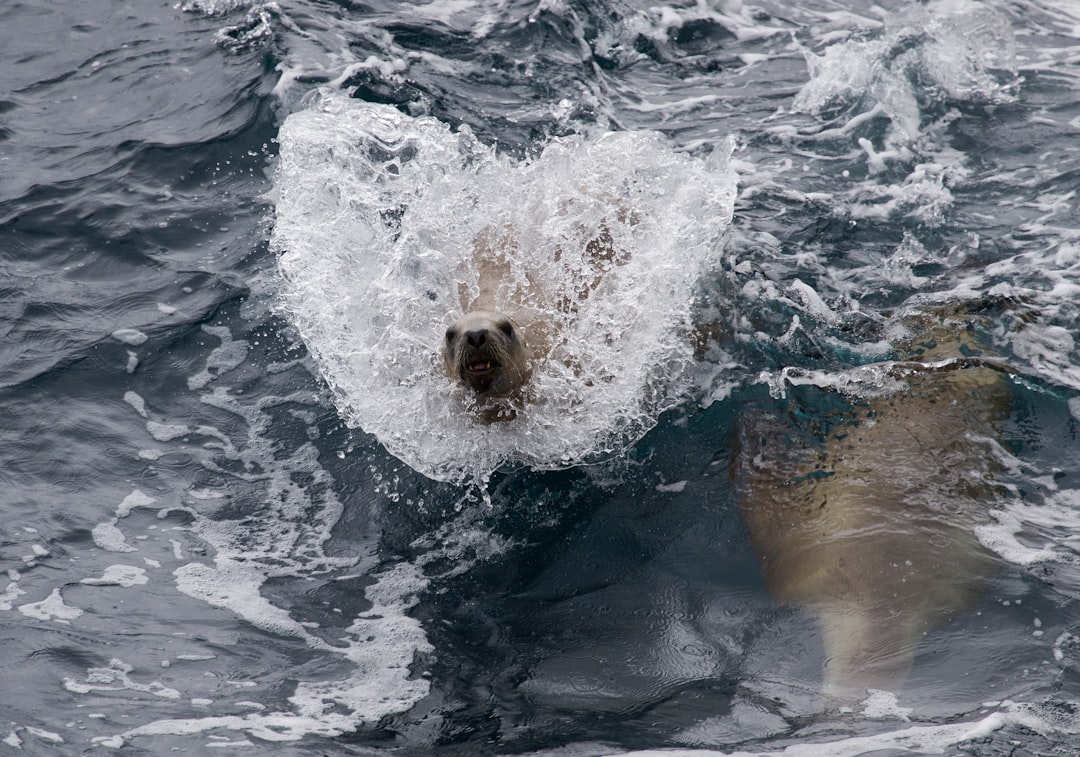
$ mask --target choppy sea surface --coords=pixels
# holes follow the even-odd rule
[[[1076,754],[1080,730],[1080,7],[1069,0],[740,2],[220,0],[13,2],[0,7],[0,634],[0,754],[561,755],[686,754]],[[820,699],[822,639],[804,611],[769,598],[732,494],[733,428],[754,412],[826,418],[841,397],[856,402],[883,388],[855,369],[891,357],[901,315],[963,302],[980,311],[979,340],[1008,367],[1009,407],[977,536],[997,568],[974,608],[922,638],[906,685],[836,709]],[[565,337],[576,371],[551,367],[536,378],[546,400],[511,423],[482,425],[439,369],[438,344],[457,307],[457,284],[474,282],[471,241],[492,226],[523,229],[523,256],[572,247],[628,206],[635,222],[614,230],[628,256],[583,303]],[[565,255],[543,275],[572,289],[585,272]]]

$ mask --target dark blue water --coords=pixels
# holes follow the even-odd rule
[[[1068,2],[803,3],[471,2],[396,3],[203,1],[122,4],[13,2],[0,9],[0,398],[2,443],[0,752],[16,754],[134,753],[415,754],[1072,754],[1080,737],[1080,444],[1080,211],[1080,13]],[[814,448],[842,408],[871,400],[852,368],[893,357],[902,313],[979,302],[978,339],[1008,364],[1009,414],[988,453],[996,462],[975,534],[995,566],[975,606],[922,638],[905,685],[836,707],[821,700],[822,640],[809,614],[770,598],[735,502],[733,431],[761,417],[789,417],[794,444]],[[691,289],[657,263],[647,291],[611,285],[614,319],[643,310],[654,323],[704,322],[705,345],[688,353],[659,333],[605,359],[638,395],[596,393],[531,433],[471,426],[436,366],[422,326],[450,316],[436,285],[454,278],[405,242],[436,239],[473,218],[427,188],[455,187],[488,198],[473,214],[507,217],[543,193],[607,180],[633,187],[658,257],[704,267]],[[609,131],[654,132],[619,161],[588,161]],[[476,137],[468,164],[429,149],[465,131]],[[414,184],[369,189],[390,163]],[[384,390],[371,366],[401,371],[401,394]],[[670,165],[695,179],[650,195]],[[428,146],[396,157],[373,148],[378,139]],[[374,130],[378,113],[401,114],[390,133]],[[397,211],[375,239],[381,201]],[[553,141],[568,150],[563,163],[542,151]],[[738,179],[729,223],[723,188]]]

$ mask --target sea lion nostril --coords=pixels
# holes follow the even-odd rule
[[[485,344],[487,337],[487,329],[478,329],[465,332],[465,336],[468,344],[473,347],[479,347]]]

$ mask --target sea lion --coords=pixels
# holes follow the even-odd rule
[[[478,402],[478,419],[487,423],[513,419],[529,396],[526,388],[534,370],[560,346],[559,336],[576,313],[578,303],[586,299],[610,269],[629,260],[628,254],[616,242],[606,217],[590,233],[580,226],[580,249],[572,252],[558,245],[551,252],[550,264],[531,267],[521,258],[518,229],[512,225],[486,229],[475,239],[471,263],[478,273],[475,288],[460,282],[459,299],[463,314],[446,329],[441,352],[445,372],[452,381],[470,390]],[[632,225],[637,219],[613,200],[615,222]],[[562,355],[563,362],[572,363],[572,356]]]
[[[524,389],[537,363],[546,352],[548,326],[538,309],[529,303],[534,294],[526,284],[512,282],[510,257],[517,252],[517,232],[512,226],[497,231],[487,228],[474,242],[473,263],[478,271],[478,290],[474,293],[464,282],[459,285],[459,298],[464,314],[446,329],[442,349],[442,359],[445,372],[452,381],[470,390],[477,400],[478,419],[485,422],[513,419],[524,398]],[[527,327],[528,337],[522,327],[522,322]]]
[[[826,696],[842,699],[865,695],[867,689],[898,691],[912,667],[916,645],[925,632],[972,606],[996,564],[973,534],[973,526],[987,518],[997,466],[994,451],[1010,403],[1003,365],[976,343],[971,317],[960,308],[951,313],[930,313],[906,319],[914,334],[899,346],[900,361],[870,367],[900,385],[882,397],[856,403],[811,386],[813,406],[833,405],[831,414],[791,401],[786,429],[773,410],[740,428],[736,466],[737,506],[760,559],[767,588],[776,599],[801,605],[814,616],[821,630],[825,655],[822,690]]]

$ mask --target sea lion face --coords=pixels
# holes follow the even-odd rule
[[[517,327],[507,316],[491,311],[474,311],[468,313],[447,329],[443,349],[444,367],[449,377],[469,387],[479,395],[487,397],[505,397],[518,389],[528,377],[526,352]]]

